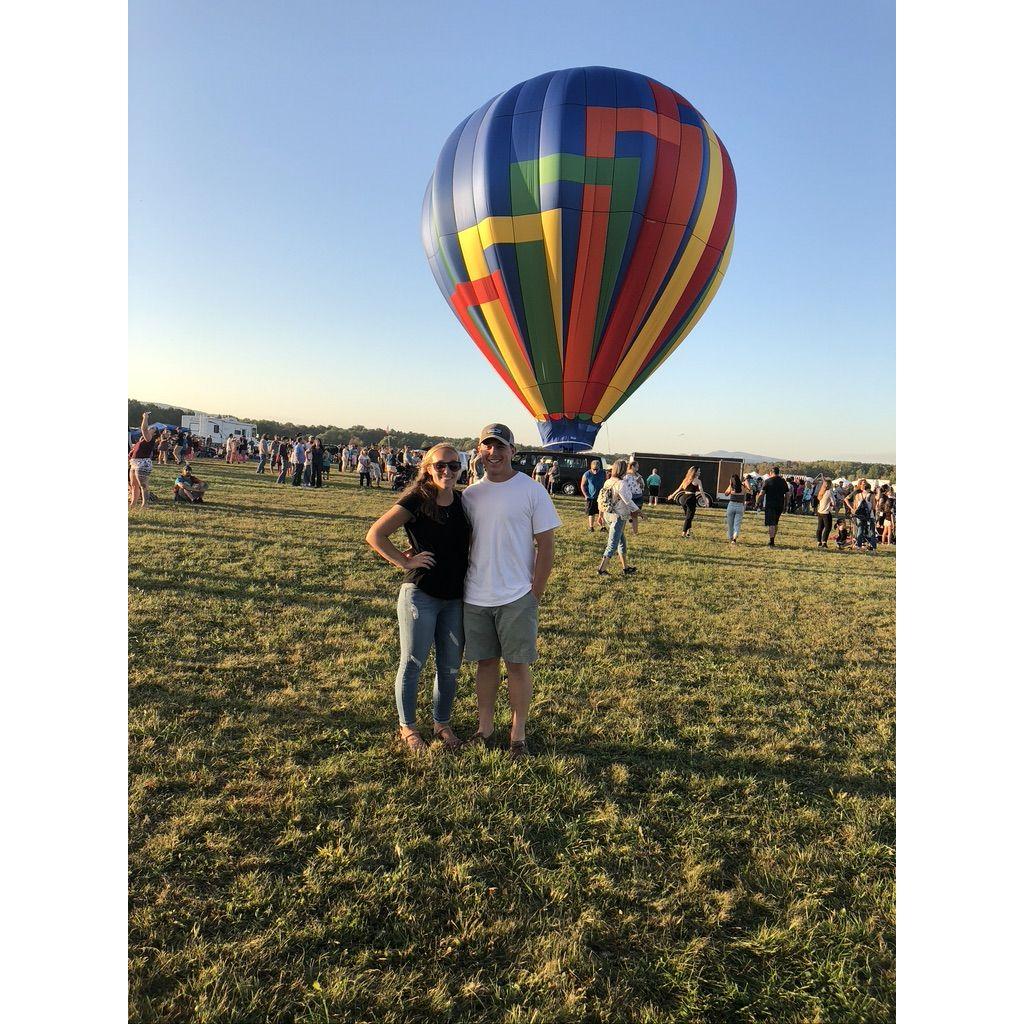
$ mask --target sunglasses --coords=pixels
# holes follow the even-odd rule
[[[453,473],[460,472],[462,467],[460,461],[451,461],[447,462],[443,461],[436,461],[431,464],[431,468],[432,468],[439,472],[446,468]]]

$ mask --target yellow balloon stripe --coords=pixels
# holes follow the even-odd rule
[[[709,138],[709,174],[703,203],[696,225],[679,262],[663,293],[618,367],[609,384],[609,388],[595,410],[594,419],[603,419],[620,394],[625,391],[655,345],[659,335],[672,314],[690,280],[697,265],[707,246],[706,242],[721,200],[723,176],[721,150],[717,140],[705,122],[704,126]]]
[[[558,344],[560,362],[564,365],[563,314],[562,299],[562,235],[561,208],[556,208],[541,214],[541,225],[545,251],[552,312]]]
[[[543,405],[537,405],[536,379],[522,351],[500,300],[496,299],[480,304],[478,308],[490,331],[508,371],[530,403],[534,416],[542,416],[546,411]],[[491,273],[486,263],[480,230],[475,227],[459,232],[458,236],[461,250],[471,281],[476,282],[490,277]],[[511,220],[511,218],[490,218],[494,220]],[[491,237],[492,232],[488,228],[487,237]]]
[[[708,124],[702,119],[703,128],[709,144],[709,177],[704,201],[693,231],[694,236],[706,243],[709,237],[716,218],[721,200],[723,177],[723,164],[720,144],[715,134]]]
[[[676,339],[658,356],[654,366],[649,369],[651,374],[673,353],[699,321],[715,296],[722,283],[731,258],[735,231],[732,229],[722,259],[701,302],[691,315],[684,328]],[[619,400],[622,393],[617,391],[613,394],[610,388],[606,398],[611,395],[610,400],[601,402],[601,408],[594,414],[594,421],[597,422],[604,418]],[[608,408],[603,408],[607,404]]]
[[[499,243],[510,243],[543,240],[542,214],[534,213],[514,216],[495,216],[486,218],[478,224],[459,232],[460,246],[465,247],[466,241],[475,235],[481,251]],[[471,279],[476,279],[471,269],[467,266],[471,273]]]

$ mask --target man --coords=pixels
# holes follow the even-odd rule
[[[778,466],[774,466],[769,477],[764,483],[759,497],[763,505],[765,525],[768,529],[769,538],[768,547],[775,547],[775,538],[780,517],[785,509],[789,490],[786,480],[782,477]]]
[[[653,507],[657,505],[659,499],[661,478],[656,467],[646,479],[649,497],[649,504]]]
[[[182,465],[184,462],[183,456],[184,450],[184,438],[182,433],[178,430],[173,433],[171,441],[172,449],[172,456],[176,465]]]
[[[207,485],[193,475],[190,464],[185,463],[182,471],[175,480],[173,492],[173,500],[177,502],[203,503],[203,496]]]
[[[512,716],[509,754],[513,757],[527,756],[526,727],[532,688],[530,666],[537,658],[538,608],[553,565],[555,529],[562,524],[544,485],[513,469],[514,439],[509,427],[497,423],[486,426],[480,433],[477,451],[484,459],[485,479],[462,492],[462,504],[473,528],[469,570],[465,579],[464,599],[465,659],[477,662],[476,684],[479,722],[477,732],[469,742],[490,746],[501,659],[505,659]]]
[[[858,482],[856,491],[844,501],[844,505],[852,515],[856,524],[855,550],[862,551],[866,549],[872,551],[876,550],[876,541],[874,529],[874,509],[871,485],[863,478]]]
[[[595,532],[595,521],[599,519],[600,514],[597,503],[597,498],[606,480],[606,474],[601,463],[597,458],[591,461],[589,470],[584,473],[580,482],[580,489],[586,501],[586,513],[590,532]]]
[[[267,457],[270,453],[270,444],[268,435],[263,434],[258,444],[258,453],[259,459],[256,471],[257,474],[264,474],[265,468]]]
[[[306,446],[303,442],[301,435],[298,435],[290,457],[293,467],[292,486],[301,486],[303,473],[306,459]]]

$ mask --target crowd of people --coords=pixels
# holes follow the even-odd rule
[[[332,467],[357,476],[359,488],[405,490],[414,476],[419,480],[425,453],[407,446],[362,445],[353,440],[342,446],[327,447],[319,436],[230,436],[217,446],[212,438],[199,438],[180,428],[151,429],[145,413],[140,435],[129,451],[129,506],[143,508],[155,499],[147,485],[154,464],[176,464],[184,469],[174,482],[174,501],[201,503],[207,486],[192,474],[191,461],[197,454],[223,456],[228,464],[256,461],[256,474],[277,471],[277,484],[320,489],[328,483]],[[896,543],[896,503],[894,490],[887,482],[875,487],[864,478],[855,482],[781,474],[776,466],[768,476],[734,474],[725,491],[725,536],[730,545],[738,544],[745,512],[763,510],[768,546],[773,548],[782,515],[817,515],[816,546],[869,552]],[[663,498],[661,492],[662,479],[656,467],[645,478],[636,463],[618,459],[607,471],[601,459],[595,457],[579,481],[589,532],[606,528],[609,537],[597,573],[607,576],[607,565],[616,555],[624,573],[634,572],[627,559],[627,535],[637,536],[644,508],[656,507],[661,502],[677,502],[683,509],[682,538],[691,538],[697,508],[714,504],[704,489],[699,467],[690,467],[678,487]],[[480,448],[470,453],[456,453],[460,464],[456,483],[466,474],[470,487],[486,479],[486,456]],[[562,471],[556,458],[544,457],[535,466],[531,478],[550,495],[558,492]]]
[[[853,484],[822,477],[812,480],[785,479],[777,466],[767,477],[733,475],[725,490],[725,532],[728,543],[737,545],[745,512],[762,509],[769,547],[773,548],[782,514],[817,514],[816,544],[820,548],[837,547],[869,552],[896,543],[896,501],[894,489],[886,482],[875,488],[864,478]],[[645,481],[636,463],[616,462],[606,478],[599,460],[594,460],[580,479],[579,488],[585,500],[588,529],[592,532],[600,525],[609,530],[608,544],[597,572],[605,576],[607,563],[617,553],[624,572],[628,572],[625,535],[628,522],[636,535],[646,496],[648,506],[658,505],[661,479],[655,468]],[[704,490],[699,467],[690,467],[679,486],[664,500],[678,503],[683,507],[682,538],[691,538],[697,508],[713,504]]]
[[[315,488],[324,486],[335,463],[341,472],[358,474],[361,489],[389,485],[400,493],[394,506],[372,524],[365,538],[371,548],[405,574],[398,591],[397,616],[400,650],[395,689],[399,739],[413,752],[429,749],[415,719],[420,674],[432,647],[435,655],[432,734],[440,747],[451,752],[467,745],[493,746],[495,706],[504,662],[511,718],[508,754],[517,758],[529,755],[526,731],[532,693],[531,666],[536,660],[539,611],[554,559],[554,530],[563,525],[550,496],[560,480],[557,460],[541,460],[531,477],[513,468],[514,439],[507,425],[491,424],[483,429],[471,458],[442,442],[423,453],[404,447],[346,445],[331,452],[317,436],[239,438],[225,447],[227,462],[257,460],[256,474],[278,470],[277,483]],[[733,475],[725,491],[725,533],[728,544],[738,544],[745,513],[761,508],[772,548],[783,514],[817,514],[816,544],[866,551],[895,542],[895,493],[887,483],[875,489],[865,478],[856,482],[785,479],[776,466],[768,477]],[[656,468],[644,477],[637,463],[618,459],[606,470],[601,458],[593,458],[579,482],[589,532],[608,531],[596,572],[606,578],[614,558],[626,577],[638,572],[628,559],[628,539],[637,535],[646,511],[660,502],[662,478]],[[152,430],[146,413],[129,454],[129,504],[143,509],[152,498],[148,485],[154,459],[179,465],[172,500],[189,504],[202,504],[208,486],[194,475],[188,460],[195,444],[186,432]],[[460,739],[451,721],[457,677],[463,658],[476,663],[477,729],[469,739]],[[682,537],[692,537],[697,507],[711,505],[698,467],[690,467],[679,486],[663,499],[683,505]],[[390,538],[404,529],[410,548],[400,551]],[[468,469],[468,487],[456,488]]]

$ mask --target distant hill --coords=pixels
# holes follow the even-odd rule
[[[768,462],[775,463],[781,463],[787,460],[781,459],[783,458],[764,455],[759,455],[746,452],[737,452],[718,450],[706,454],[706,457],[712,458],[733,459],[739,459],[746,463],[755,464]]]

